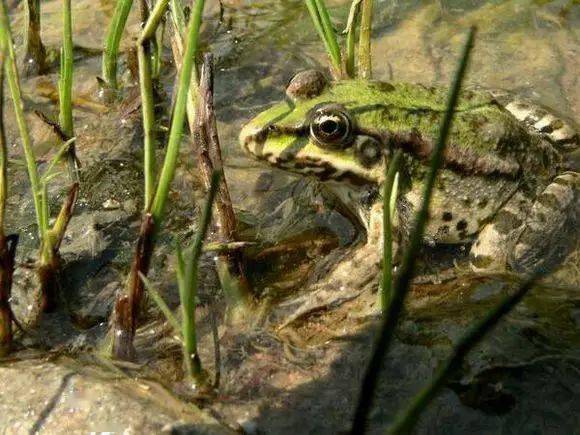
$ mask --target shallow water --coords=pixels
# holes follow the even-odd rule
[[[268,105],[282,98],[287,81],[299,69],[324,66],[327,59],[301,0],[227,0],[221,22],[215,2],[209,2],[203,39],[216,58],[216,105],[227,176],[235,206],[244,225],[243,235],[256,237],[262,245],[252,264],[257,291],[268,296],[272,288],[286,296],[303,286],[317,259],[357,241],[357,229],[331,206],[321,183],[265,167],[243,154],[236,138],[242,125]],[[471,85],[507,89],[532,98],[579,123],[580,117],[580,7],[575,1],[414,1],[377,0],[373,35],[374,79],[448,85],[468,26],[478,24],[479,33],[467,82]],[[579,426],[580,292],[569,285],[538,288],[470,358],[466,366],[429,410],[419,433],[473,433],[548,431],[567,433]],[[300,350],[298,368],[283,358],[290,347],[278,338],[259,338],[268,344],[239,342],[224,335],[226,381],[220,401],[212,406],[231,421],[250,420],[267,432],[290,433],[300,423],[307,433],[334,432],[345,428],[368,352],[373,325],[355,314],[368,311],[373,295],[316,319],[298,334],[309,344]],[[96,76],[100,74],[100,57],[78,52],[75,76],[75,123],[79,137],[78,150],[89,180],[78,211],[80,216],[64,249],[69,262],[68,277],[83,293],[73,310],[83,328],[97,324],[89,333],[101,338],[112,293],[121,285],[132,250],[140,203],[140,126],[125,110],[108,110],[99,102]],[[396,408],[421,386],[468,325],[507,292],[511,282],[503,279],[467,280],[416,288],[395,348],[388,362],[380,400],[372,420],[378,433],[393,416]],[[114,1],[74,1],[75,43],[85,49],[99,49]],[[191,168],[190,146],[184,142],[183,155],[187,163],[177,175],[170,228],[186,240],[192,233],[191,196],[200,197],[196,171]],[[26,231],[21,256],[33,255],[35,244],[32,212],[24,172],[13,166],[12,226]],[[25,87],[31,106],[54,114],[56,74],[28,80]],[[60,41],[59,0],[42,1],[45,44],[56,49]],[[48,343],[68,346],[80,332],[68,324],[64,329],[62,317],[49,318]],[[30,115],[39,156],[49,158],[57,141]],[[152,274],[162,283],[174,282],[168,247],[164,242]],[[578,254],[556,278],[558,285],[580,283]],[[345,24],[349,1],[331,1],[331,13],[339,29]],[[169,51],[166,46],[164,88],[168,102],[173,80]],[[14,122],[8,122],[13,158],[20,157]],[[123,47],[128,48],[139,27],[133,13]],[[121,204],[115,215],[101,209],[109,198]],[[120,67],[126,87],[132,84],[124,60]],[[175,285],[167,284],[168,298],[175,300]],[[64,185],[56,183],[51,193],[58,194]],[[94,306],[99,297],[108,297],[100,307]],[[125,99],[130,106],[131,92],[127,89]],[[283,256],[273,248],[282,243]],[[151,358],[150,342],[143,351]]]

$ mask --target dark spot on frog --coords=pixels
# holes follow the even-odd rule
[[[453,218],[453,216],[451,212],[450,212],[447,211],[442,214],[442,220],[448,222],[452,220]]]
[[[488,203],[488,199],[485,197],[481,197],[477,202],[477,206],[482,209],[486,207]]]
[[[456,227],[458,231],[462,231],[466,229],[468,225],[466,221],[463,219],[458,222],[457,221]]]

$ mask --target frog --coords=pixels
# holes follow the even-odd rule
[[[333,294],[338,301],[354,297],[361,282],[369,283],[368,275],[380,273],[382,250],[383,199],[381,195],[388,165],[397,149],[402,153],[393,224],[393,252],[396,260],[413,230],[415,215],[422,202],[423,190],[448,98],[447,88],[412,83],[354,79],[331,81],[319,70],[300,71],[288,82],[284,100],[260,113],[242,128],[239,138],[240,146],[253,157],[284,170],[318,179],[332,187],[366,233],[366,243],[345,258],[317,289],[318,295],[308,298],[321,301]],[[461,91],[439,174],[432,195],[423,241],[426,246],[458,245],[469,249],[469,268],[478,273],[509,272],[524,274],[555,268],[570,249],[573,231],[580,219],[580,174],[569,156],[579,149],[578,129],[572,122],[535,103],[508,92],[472,87]]]

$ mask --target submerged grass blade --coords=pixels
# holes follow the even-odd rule
[[[167,305],[159,293],[152,284],[143,274],[139,272],[139,275],[151,297],[165,317],[168,322],[172,327],[177,334],[181,334],[181,326],[171,310]]]
[[[465,357],[485,336],[489,331],[521,301],[533,286],[536,281],[541,278],[541,274],[535,273],[530,276],[512,295],[505,297],[501,303],[487,313],[485,317],[481,320],[468,331],[454,348],[452,355],[440,366],[430,384],[417,394],[407,408],[398,415],[388,432],[392,434],[406,434],[411,433],[418,420],[421,413],[429,404],[445,384],[447,380],[454,371],[460,368]]]
[[[117,77],[118,55],[120,43],[133,2],[132,0],[117,0],[115,10],[106,36],[102,62],[102,76],[107,86],[112,89],[118,89]]]
[[[12,97],[15,114],[22,141],[28,173],[31,185],[32,192],[40,238],[44,241],[45,236],[48,229],[48,220],[43,219],[43,216],[48,215],[48,203],[42,201],[42,190],[31,139],[25,116],[23,100],[20,85],[15,53],[12,41],[9,19],[5,0],[0,0],[0,47],[4,52],[6,56],[5,69],[9,87]]]
[[[397,150],[394,154],[386,170],[384,186],[383,187],[383,268],[382,281],[380,291],[380,306],[382,313],[386,312],[392,293],[392,282],[393,260],[392,244],[393,242],[392,223],[393,209],[392,205],[396,199],[397,191],[395,184],[396,175],[399,167],[400,161],[402,155],[401,150]]]
[[[440,130],[437,144],[432,153],[430,169],[426,179],[421,206],[417,213],[408,248],[405,253],[399,274],[396,280],[392,297],[387,312],[383,317],[371,357],[364,376],[351,430],[352,434],[364,433],[366,429],[367,416],[371,408],[383,359],[388,351],[410,284],[414,271],[418,251],[422,242],[424,230],[427,220],[430,201],[432,192],[438,171],[443,161],[443,154],[451,127],[454,111],[457,104],[462,83],[467,68],[475,34],[475,28],[471,27],[448,99],[446,110]]]
[[[184,344],[184,355],[186,367],[188,370],[188,375],[195,380],[200,380],[201,372],[201,364],[197,350],[197,340],[195,314],[198,280],[198,269],[203,245],[211,219],[213,203],[219,186],[220,178],[219,172],[214,171],[212,175],[208,196],[201,215],[199,228],[192,247],[191,258],[185,263],[185,273],[183,289],[180,288],[180,294],[182,298],[183,320],[182,320]]]

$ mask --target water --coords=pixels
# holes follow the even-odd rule
[[[245,234],[261,241],[252,265],[259,294],[288,296],[308,283],[307,279],[318,259],[357,241],[357,231],[347,219],[328,206],[329,200],[319,183],[265,167],[244,155],[237,143],[240,126],[271,103],[283,98],[284,86],[297,70],[326,65],[326,56],[302,1],[294,0],[263,1],[225,0],[222,21],[215,1],[208,4],[203,42],[216,56],[216,108],[229,185]],[[374,78],[379,79],[448,85],[469,25],[478,24],[479,32],[467,83],[510,90],[532,98],[578,123],[580,116],[580,5],[572,1],[412,1],[378,0],[373,33]],[[551,285],[538,288],[477,349],[423,418],[419,433],[572,432],[579,426],[580,294],[572,285],[580,282],[578,256],[573,256]],[[346,427],[371,343],[373,324],[360,316],[376,298],[370,295],[321,315],[289,335],[258,331],[240,339],[230,329],[222,340],[224,381],[221,398],[210,405],[230,421],[250,421],[270,433],[290,433],[298,427],[309,433],[333,433]],[[117,109],[108,111],[100,105],[95,77],[100,74],[100,59],[86,51],[100,48],[114,2],[74,1],[75,44],[84,49],[76,57],[75,86],[75,125],[79,133],[78,153],[95,183],[87,188],[79,212],[92,222],[103,247],[88,259],[74,257],[72,275],[85,300],[106,287],[111,300],[111,288],[121,284],[132,250],[132,234],[139,216],[124,203],[140,192],[140,135],[136,120],[121,118]],[[514,286],[505,278],[470,278],[415,288],[393,350],[387,361],[381,392],[372,421],[377,433],[425,382],[473,320],[484,313]],[[191,236],[192,215],[191,196],[199,197],[189,144],[185,142],[182,155],[187,163],[178,173],[170,228],[185,239]],[[26,229],[32,235],[23,242],[33,256],[32,211],[23,172],[13,168],[12,226]],[[25,88],[33,107],[54,113],[56,74],[27,81]],[[59,0],[43,1],[43,40],[54,49],[60,42]],[[175,283],[167,234],[152,274],[162,283]],[[174,351],[171,364],[153,363],[142,372],[170,385],[180,370]],[[35,122],[33,132],[40,157],[50,157],[55,140]],[[80,333],[70,326],[63,338],[61,318],[51,319],[52,343],[66,344]],[[345,24],[349,1],[331,1],[331,13],[338,29]],[[166,47],[164,84],[166,107],[173,81],[170,52]],[[98,209],[109,197],[123,204],[115,217]],[[123,45],[128,48],[139,27],[133,13]],[[141,345],[141,353],[154,362],[157,338]],[[208,332],[202,332],[202,361],[212,360]],[[14,123],[9,121],[9,142],[18,143]],[[166,284],[167,298],[175,300],[175,284]],[[132,84],[122,61],[121,68],[125,85]],[[82,220],[73,227],[81,232],[89,221]],[[11,148],[14,159],[19,157],[19,146]],[[89,331],[95,336],[102,336],[102,329]],[[62,185],[56,184],[52,193],[57,194]],[[93,320],[103,322],[101,311]]]

